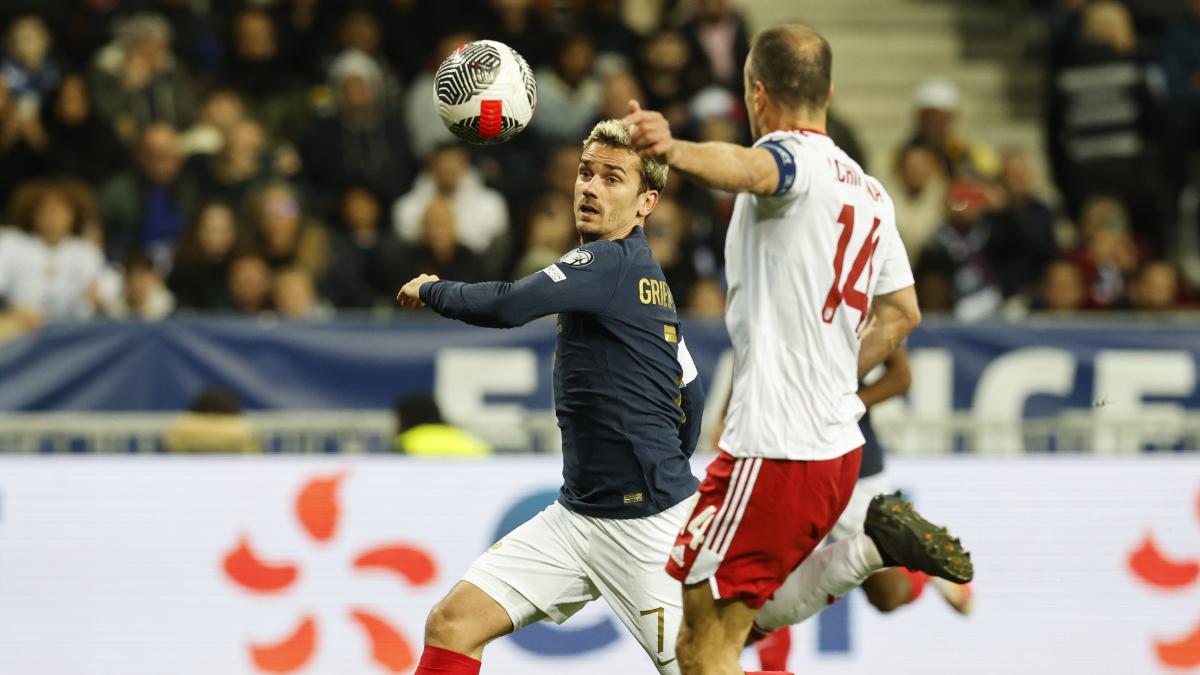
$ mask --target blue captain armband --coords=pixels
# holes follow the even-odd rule
[[[794,157],[790,151],[777,141],[767,141],[757,146],[770,152],[776,163],[779,173],[779,181],[773,195],[780,195],[789,191],[795,182],[797,170]]]

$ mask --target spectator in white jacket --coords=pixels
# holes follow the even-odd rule
[[[436,197],[448,201],[452,206],[458,227],[457,232],[459,242],[481,256],[509,230],[509,217],[507,205],[502,195],[484,184],[480,175],[472,166],[465,148],[459,145],[446,144],[437,147],[430,156],[425,169],[417,178],[411,190],[394,203],[392,211],[394,226],[399,237],[408,243],[420,241],[422,218],[429,203]]]

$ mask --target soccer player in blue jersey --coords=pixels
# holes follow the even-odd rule
[[[564,480],[558,501],[485,552],[428,616],[425,649],[416,675],[477,673],[486,643],[547,617],[560,624],[591,601],[603,597],[663,673],[678,673],[673,644],[681,616],[680,587],[662,569],[697,487],[689,462],[698,436],[704,395],[683,339],[673,295],[641,229],[657,203],[668,173],[665,164],[640,158],[629,143],[630,130],[615,119],[599,123],[584,142],[575,187],[575,219],[583,245],[550,266],[519,281],[467,284],[421,275],[404,286],[397,298],[406,307],[426,306],[444,316],[480,326],[513,327],[550,314],[558,314],[554,385],[556,409],[563,438]]]

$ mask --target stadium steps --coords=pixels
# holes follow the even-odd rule
[[[1000,148],[1016,146],[1029,150],[1040,163],[1042,156],[1038,119],[1041,72],[1020,60],[1023,41],[1012,41],[1012,21],[1002,9],[953,0],[749,0],[744,3],[752,25],[756,28],[786,21],[801,21],[814,26],[829,39],[834,49],[835,111],[853,125],[861,143],[869,150],[870,171],[882,175],[897,145],[911,132],[913,111],[911,103],[914,87],[932,74],[946,77],[958,84],[963,98],[961,128],[967,136]]]

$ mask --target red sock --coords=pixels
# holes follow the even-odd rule
[[[900,571],[905,574],[909,582],[910,589],[909,594],[905,604],[910,604],[917,600],[921,595],[926,584],[929,580],[928,575],[922,572],[913,571],[906,568],[900,567]]]
[[[794,675],[793,673],[785,671],[746,671],[745,675]]]
[[[791,644],[790,628],[785,626],[779,629],[754,644],[762,667],[766,671],[785,671],[790,652]]]
[[[481,661],[452,651],[432,646],[425,645],[419,665],[413,675],[480,675]]]

